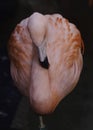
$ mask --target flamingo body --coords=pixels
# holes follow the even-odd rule
[[[79,79],[81,72],[83,64],[82,52],[81,51],[83,47],[83,45],[81,35],[79,31],[74,24],[71,23],[66,19],[59,14],[47,15],[43,15],[39,13],[34,13],[29,17],[19,23],[16,27],[10,38],[9,43],[9,53],[11,64],[11,74],[14,81],[19,90],[25,95],[29,98],[31,105],[36,112],[42,114],[46,114],[54,111],[57,106],[62,99],[73,90],[77,83]],[[49,68],[47,69],[41,66],[40,63],[39,59],[43,62],[45,58],[46,56],[49,64]]]

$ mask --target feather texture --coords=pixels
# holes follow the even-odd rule
[[[84,46],[82,41],[81,35],[79,31],[74,24],[71,23],[66,19],[59,14],[47,15],[43,15],[38,13],[34,13],[28,18],[19,23],[16,27],[10,38],[8,47],[11,64],[11,74],[14,81],[19,89],[24,95],[28,96],[30,101],[31,105],[37,113],[44,114],[48,113],[53,112],[61,100],[74,89],[79,79],[81,72],[83,64],[83,59],[81,50],[85,47]],[[49,68],[47,69],[43,68],[40,64],[39,59],[40,56],[39,53],[42,53],[43,59],[44,61],[44,57],[47,56],[49,64]],[[30,22],[33,21],[33,15],[34,17],[34,22],[36,22],[37,23]],[[42,49],[40,51],[39,49],[42,45]],[[40,31],[40,36],[38,35],[39,33]],[[44,20],[41,19],[43,18]]]

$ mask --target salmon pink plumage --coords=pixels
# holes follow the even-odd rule
[[[14,81],[19,90],[25,95],[28,96],[31,105],[36,112],[40,114],[46,114],[54,111],[57,106],[62,99],[73,90],[77,83],[79,79],[81,72],[83,64],[82,50],[84,50],[83,39],[82,41],[81,35],[79,31],[74,24],[71,23],[66,19],[59,14],[47,15],[43,15],[39,13],[33,13],[31,16],[23,20],[15,27],[14,31],[11,35],[9,42],[8,51],[9,51],[11,74]],[[48,66],[46,68],[41,64],[44,63]],[[46,60],[47,58],[47,62],[45,62],[45,58]]]

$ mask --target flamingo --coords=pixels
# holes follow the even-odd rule
[[[23,20],[18,24],[16,26],[10,37],[8,47],[8,51],[10,59],[10,68],[11,74],[16,86],[17,86],[19,90],[23,95],[27,96],[32,108],[36,113],[43,114],[47,114],[53,112],[64,97],[67,95],[74,89],[78,82],[82,70],[83,64],[83,57],[82,55],[84,51],[84,46],[80,31],[79,31],[75,25],[71,23],[65,18],[62,15],[58,14],[44,15],[40,13],[36,12],[35,11],[32,15],[27,18]]]

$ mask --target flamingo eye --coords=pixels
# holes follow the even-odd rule
[[[48,69],[49,68],[49,64],[48,59],[46,56],[43,62],[40,61],[40,58],[39,60],[40,64],[43,68]]]

